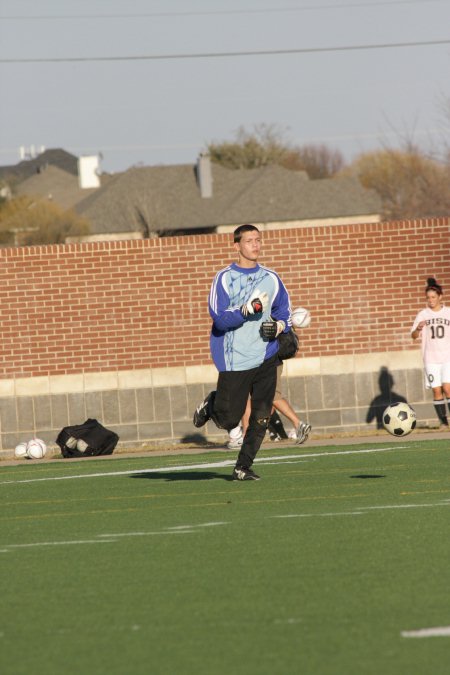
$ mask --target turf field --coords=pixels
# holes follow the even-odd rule
[[[238,483],[229,480],[235,452],[183,456],[25,462],[19,466],[0,466],[1,522],[0,547],[1,576],[0,667],[2,675],[446,675],[450,672],[450,440],[415,440],[413,436],[400,442],[321,447],[263,448],[255,465],[261,481]]]

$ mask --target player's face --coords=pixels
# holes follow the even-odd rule
[[[256,263],[261,249],[261,234],[257,231],[244,232],[239,243],[235,243],[235,247],[239,254],[239,259],[241,263]]]
[[[430,309],[439,309],[441,305],[441,297],[437,292],[433,290],[429,290],[426,294],[427,303]]]

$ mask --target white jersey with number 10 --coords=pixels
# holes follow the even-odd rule
[[[422,331],[421,337],[422,341],[422,353],[424,363],[441,363],[450,362],[450,308],[444,306],[438,311],[434,311],[429,308],[425,308],[418,313],[414,321],[411,332],[415,331],[420,322],[425,321],[426,323]]]

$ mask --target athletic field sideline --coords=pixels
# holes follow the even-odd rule
[[[448,675],[450,660],[450,434],[438,433],[362,442],[352,439],[280,447],[266,443],[254,464],[261,481],[241,483],[230,480],[236,452],[217,450],[178,455],[113,456],[107,459],[0,462],[2,598],[0,625],[0,664],[2,675],[120,675],[173,675],[295,675]]]

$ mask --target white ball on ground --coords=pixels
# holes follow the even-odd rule
[[[416,426],[416,414],[413,408],[405,402],[395,402],[389,406],[384,410],[382,419],[384,428],[391,434],[395,436],[404,436],[412,432]]]
[[[299,308],[294,309],[292,313],[292,323],[294,327],[299,328],[305,328],[309,326],[311,322],[311,315],[308,309],[301,307],[297,307]]]
[[[85,452],[88,447],[88,443],[83,440],[84,439],[78,439],[76,444],[76,448],[81,452]]]
[[[27,444],[27,456],[33,459],[41,459],[45,456],[47,447],[44,441],[36,438],[31,440]]]
[[[14,455],[16,459],[22,459],[27,457],[27,443],[25,442],[21,442],[16,446],[14,451]]]

